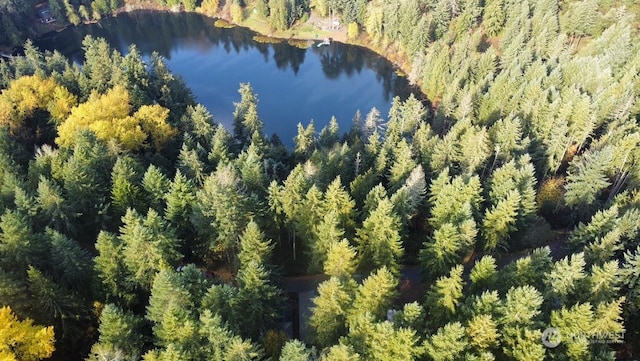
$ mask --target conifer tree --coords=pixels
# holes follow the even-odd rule
[[[563,305],[568,300],[575,301],[574,297],[578,296],[578,300],[582,299],[581,294],[586,291],[584,288],[584,281],[586,277],[584,270],[585,266],[584,253],[578,253],[564,258],[556,262],[546,278],[546,282],[548,286],[548,294]]]
[[[483,13],[483,17],[485,29],[488,35],[492,36],[496,36],[502,29],[505,21],[504,0],[486,0]]]
[[[254,221],[250,221],[240,239],[240,251],[238,257],[240,264],[237,276],[238,290],[236,298],[232,300],[232,307],[237,315],[243,315],[235,320],[243,335],[256,339],[265,332],[268,327],[272,325],[278,315],[278,311],[281,300],[280,292],[273,282],[270,267],[269,260],[273,246],[270,240],[266,241]]]
[[[197,219],[196,224],[199,233],[209,240],[209,248],[220,255],[225,255],[230,263],[238,247],[237,240],[239,235],[246,226],[250,212],[248,200],[235,168],[231,164],[219,168],[205,179],[203,187],[197,192],[195,205],[194,215]]]
[[[495,258],[487,254],[474,264],[469,277],[472,283],[473,289],[478,290],[488,287],[492,286],[496,280],[497,276],[497,267]]]
[[[157,272],[174,267],[183,256],[177,251],[180,245],[174,231],[154,210],[150,209],[144,218],[130,208],[122,219],[123,225],[120,229],[120,238],[124,246],[123,252],[125,265],[130,273],[133,281],[144,290],[150,290]]]
[[[388,198],[384,198],[379,202],[377,207],[365,220],[361,228],[357,230],[357,237],[358,251],[362,267],[366,270],[386,266],[392,274],[398,274],[400,261],[403,254],[403,249],[400,238],[400,226],[398,218],[393,212],[392,205]]]
[[[140,178],[141,168],[132,157],[119,157],[116,161],[112,171],[111,177],[112,181],[111,196],[116,218],[122,217],[128,208],[137,209],[143,208],[140,186]]]
[[[342,239],[344,232],[339,225],[339,219],[335,211],[328,211],[325,215],[321,222],[314,231],[314,236],[309,244],[310,248],[309,253],[310,258],[309,267],[309,272],[317,272],[322,269],[322,265],[327,263],[331,247],[336,244]]]
[[[570,207],[575,208],[583,207],[593,204],[599,196],[601,192],[611,184],[606,175],[612,159],[612,148],[608,147],[600,151],[586,152],[580,157],[572,162],[568,172],[567,183],[565,187],[566,191],[564,198],[566,202]]]
[[[312,313],[309,322],[314,329],[315,342],[322,346],[326,347],[335,344],[339,337],[345,335],[347,330],[346,319],[354,298],[352,285],[342,282],[336,277],[332,277],[319,285],[317,290],[318,296],[312,299],[314,305],[311,309]]]
[[[360,355],[354,351],[352,347],[347,345],[341,344],[337,344],[328,348],[326,353],[322,355],[321,360],[324,361],[356,361],[360,359]]]
[[[52,270],[52,276],[58,283],[78,292],[84,294],[88,294],[92,275],[91,255],[77,243],[58,232],[48,228],[45,233],[48,239],[50,256],[49,263]]]
[[[144,342],[144,337],[142,333],[144,322],[142,318],[130,312],[125,311],[119,307],[113,304],[106,304],[102,310],[100,315],[99,338],[98,343],[93,345],[89,360],[94,361],[98,361],[107,354],[118,354],[120,351],[124,357],[135,358],[140,356]]]
[[[142,180],[142,187],[145,193],[145,198],[149,207],[158,212],[164,211],[164,197],[166,193],[168,193],[172,182],[167,178],[165,174],[161,172],[159,168],[151,164],[144,173]]]
[[[311,358],[311,354],[304,344],[298,340],[291,340],[286,343],[282,349],[282,352],[280,356],[279,361],[307,361]]]
[[[172,224],[177,230],[179,235],[183,235],[187,233],[190,228],[190,218],[195,201],[195,187],[192,181],[185,176],[180,170],[177,170],[168,190],[164,195],[166,206],[164,210],[164,218]],[[154,175],[158,178],[156,186],[162,186],[163,178],[158,175]],[[160,191],[156,189],[154,192]]]
[[[460,303],[464,284],[462,277],[463,268],[460,264],[451,268],[449,275],[440,277],[432,287],[427,296],[427,307],[431,316],[430,321],[430,325],[435,326],[445,324],[448,319],[457,313],[458,304]]]
[[[458,359],[459,355],[464,354],[466,349],[468,348],[469,342],[465,332],[464,326],[459,322],[452,322],[454,323],[449,323],[438,329],[437,333],[433,335],[430,340],[424,342],[424,346],[425,352],[431,359],[441,361],[452,361]]]

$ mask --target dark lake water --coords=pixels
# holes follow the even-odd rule
[[[124,14],[104,19],[100,23],[70,28],[36,43],[43,50],[57,50],[78,63],[83,62],[82,41],[86,35],[105,38],[114,48],[125,54],[129,45],[133,43],[146,58],[155,50],[164,57],[170,69],[184,79],[195,95],[198,102],[206,106],[217,122],[230,126],[232,122],[233,102],[239,101],[238,87],[241,82],[250,83],[259,100],[258,109],[260,118],[265,122],[265,134],[277,133],[286,144],[291,145],[298,121],[305,125],[312,119],[318,132],[335,115],[343,132],[348,130],[356,111],[360,110],[364,116],[375,106],[386,118],[393,96],[398,95],[405,100],[411,91],[405,78],[397,75],[392,63],[365,48],[335,43],[328,46],[303,49],[286,44],[266,44],[253,41],[255,33],[243,28],[222,29],[213,26],[214,20],[197,14],[153,12],[144,11]]]

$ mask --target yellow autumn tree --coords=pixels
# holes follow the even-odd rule
[[[24,120],[33,116],[37,110],[46,110],[51,116],[51,120],[57,123],[65,119],[72,109],[77,103],[77,98],[64,87],[60,85],[52,78],[42,78],[38,76],[23,76],[11,82],[10,86],[0,94],[0,125],[7,125],[13,134],[24,125]],[[43,119],[47,121],[50,119]]]
[[[151,145],[146,141],[150,138],[152,145],[158,150],[170,138],[175,134],[175,130],[167,123],[169,110],[158,105],[143,106],[133,114],[130,96],[124,87],[116,86],[105,94],[92,93],[87,101],[72,109],[70,115],[58,128],[58,137],[55,142],[62,147],[72,146],[77,131],[88,129],[95,133],[97,138],[104,140],[115,139],[124,149],[137,150]]]
[[[49,327],[34,325],[31,319],[20,321],[8,306],[0,308],[0,361],[35,361],[50,357],[55,349],[54,344],[55,340],[53,326],[47,326]]]
[[[162,145],[175,135],[176,131],[169,125],[167,121],[169,114],[169,110],[157,104],[156,105],[144,106],[140,107],[134,115],[134,117],[139,123],[143,131],[150,136],[150,141],[155,149],[160,149]]]

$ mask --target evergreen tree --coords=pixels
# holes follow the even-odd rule
[[[342,344],[338,344],[332,346],[327,349],[328,350],[321,358],[322,361],[356,361],[360,359],[360,355],[354,351],[352,347]]]
[[[289,17],[289,12],[290,10],[285,0],[269,0],[269,23],[272,28],[278,30],[284,30],[288,28],[290,24],[288,21]]]
[[[505,21],[504,0],[486,0],[483,13],[483,17],[485,29],[488,35],[492,36],[496,36],[502,29]]]
[[[448,276],[440,277],[432,287],[427,296],[427,305],[431,318],[430,323],[434,326],[445,324],[448,319],[457,313],[458,304],[460,303],[464,284],[462,277],[463,268],[460,264],[451,269]]]
[[[279,360],[282,361],[307,361],[311,358],[311,354],[304,344],[298,340],[291,340],[286,343],[283,348]]]
[[[322,269],[322,265],[328,262],[331,247],[340,242],[345,232],[338,225],[339,220],[335,211],[330,211],[325,214],[324,218],[314,231],[315,235],[309,244],[310,248],[309,253],[310,258],[309,265],[309,272],[316,272]],[[335,258],[334,262],[338,260]]]
[[[566,191],[564,198],[566,202],[570,207],[575,208],[583,207],[593,204],[599,196],[601,192],[611,184],[606,176],[609,165],[612,159],[612,148],[608,147],[600,151],[587,152],[577,159],[573,161],[569,169],[567,178]]]
[[[483,223],[483,232],[485,240],[484,250],[493,250],[498,247],[504,248],[508,248],[507,241],[511,232],[516,230],[515,224],[516,224],[519,206],[521,199],[520,194],[516,191],[511,191],[504,199],[500,201],[493,207],[486,211]]]
[[[489,255],[483,256],[480,260],[475,263],[472,269],[469,277],[475,290],[479,290],[487,287],[491,287],[495,282],[497,277],[497,267],[495,258]]]
[[[439,361],[450,361],[457,360],[459,355],[463,354],[468,347],[469,342],[466,335],[464,326],[458,322],[449,323],[438,329],[437,333],[432,336],[431,339],[424,343],[425,352],[431,359]]]
[[[91,255],[78,244],[78,243],[51,229],[47,229],[46,233],[49,243],[49,248],[50,256],[49,263],[52,270],[52,275],[55,280],[68,288],[84,294],[89,294],[92,272]]]
[[[164,210],[164,197],[169,191],[172,182],[155,166],[151,163],[144,174],[142,180],[142,187],[146,193],[145,196],[147,203],[153,209],[158,212]]]
[[[309,319],[309,323],[314,329],[315,342],[322,346],[326,347],[335,344],[339,337],[345,335],[347,330],[346,325],[346,318],[353,301],[353,286],[348,283],[341,282],[337,277],[332,277],[319,285],[317,290],[318,296],[312,299],[314,306],[311,308],[312,314]]]
[[[397,275],[399,271],[399,263],[403,254],[403,249],[399,235],[400,226],[398,218],[393,212],[392,205],[388,198],[384,198],[378,204],[376,208],[365,220],[361,228],[357,230],[357,236],[356,241],[358,245],[358,252],[360,259],[360,263],[365,270],[375,269],[384,266],[388,268],[390,272]]]
[[[144,323],[142,318],[124,310],[113,304],[106,304],[102,310],[100,317],[100,321],[99,332],[100,334],[98,343],[94,344],[88,360],[97,361],[109,353],[116,354],[122,352],[122,357],[133,358],[137,358],[141,354],[144,338],[142,331]]]
[[[347,239],[342,239],[342,240],[331,243],[328,250],[327,257],[324,263],[324,273],[331,277],[337,277],[343,279],[350,277],[356,270],[356,262],[355,264],[356,253],[349,243]]]
[[[144,290],[150,290],[157,272],[174,267],[183,256],[177,250],[180,246],[179,241],[175,236],[174,230],[170,227],[166,223],[154,210],[150,209],[145,217],[140,216],[136,211],[129,209],[122,219],[123,225],[120,229],[120,238],[124,246],[123,252],[125,265],[130,273],[132,280]]]
[[[385,266],[377,270],[368,276],[358,288],[356,292],[353,304],[352,314],[368,313],[376,319],[381,319],[391,305],[396,294],[396,287],[398,283],[398,279]]]
[[[219,168],[212,174],[205,179],[202,189],[198,190],[194,207],[195,226],[199,233],[209,241],[209,248],[220,255],[224,255],[230,263],[238,247],[237,240],[239,235],[247,224],[251,209],[236,170],[230,165]]]
[[[185,235],[190,229],[190,216],[196,199],[195,188],[191,180],[190,180],[178,170],[177,170],[174,178],[169,187],[168,192],[164,193],[164,198],[166,205],[164,212],[164,217],[175,226],[180,235]],[[153,175],[156,179],[153,184],[147,185],[153,187],[163,187],[165,182],[163,177],[158,174]],[[154,193],[160,191],[160,189],[153,190]]]
[[[142,204],[142,196],[139,188],[141,168],[132,157],[119,157],[116,161],[112,171],[111,179],[112,179],[111,197],[115,215],[115,219],[123,216],[127,209],[130,208],[139,210],[144,207]]]
[[[238,288],[237,296],[232,302],[232,306],[237,314],[243,316],[237,318],[238,326],[243,335],[256,339],[265,332],[268,327],[273,324],[278,314],[280,303],[280,290],[273,284],[270,266],[267,262],[273,249],[270,240],[264,241],[263,236],[255,223],[250,221],[240,239],[240,251],[238,257],[240,264],[237,276]]]

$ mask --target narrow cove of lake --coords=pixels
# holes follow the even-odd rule
[[[234,104],[240,97],[237,91],[240,83],[250,83],[259,100],[258,107],[259,115],[265,125],[265,134],[270,135],[276,133],[286,145],[292,146],[299,122],[306,126],[313,119],[317,132],[328,123],[333,115],[337,118],[341,131],[347,132],[358,109],[364,116],[375,106],[385,119],[395,95],[404,99],[413,91],[406,79],[396,74],[394,66],[384,58],[364,48],[337,43],[320,47],[313,45],[306,50],[285,43],[271,44],[260,43],[253,40],[256,33],[244,28],[215,28],[213,19],[194,13],[173,13],[146,11],[138,11],[104,19],[99,23],[69,28],[35,43],[42,50],[57,50],[75,62],[83,63],[82,41],[86,35],[104,38],[114,48],[125,54],[130,44],[134,44],[146,59],[155,51],[162,55],[173,73],[182,77],[199,102],[209,110],[215,121],[231,128]]]

